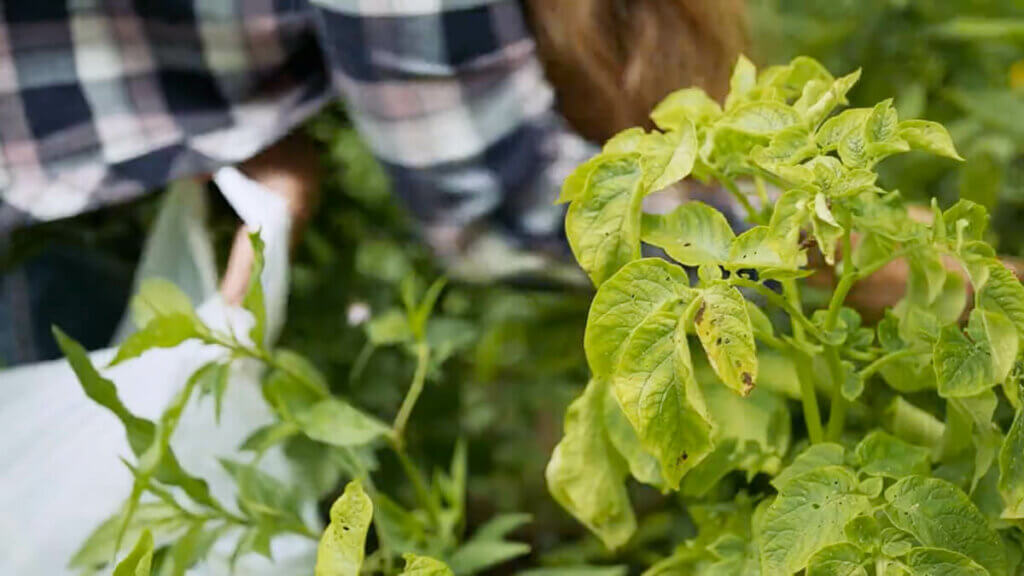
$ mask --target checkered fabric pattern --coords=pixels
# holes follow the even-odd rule
[[[545,235],[560,229],[560,211],[550,205],[562,177],[592,150],[568,130],[553,111],[553,93],[545,80],[518,0],[26,0],[0,3],[0,235],[31,222],[62,218],[132,198],[178,177],[204,173],[247,159],[279,138],[332,99],[342,98],[364,137],[392,175],[396,189],[418,216],[429,223],[461,225],[490,216],[516,235]]]

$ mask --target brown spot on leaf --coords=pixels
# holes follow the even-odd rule
[[[695,324],[701,324],[703,321],[704,312],[706,307],[706,303],[702,301],[699,307],[695,316]]]
[[[743,372],[741,375],[741,381],[743,382],[743,386],[742,395],[747,396],[751,393],[755,386],[752,376],[749,372]]]

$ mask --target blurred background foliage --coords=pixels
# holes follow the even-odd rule
[[[1024,2],[1017,0],[750,0],[751,52],[760,65],[781,63],[799,54],[813,55],[837,75],[862,66],[864,76],[850,97],[852,105],[868,105],[893,94],[902,118],[925,117],[948,125],[967,164],[961,165],[921,154],[886,163],[882,183],[924,203],[934,196],[945,206],[962,196],[988,206],[994,214],[993,239],[1003,253],[1024,256],[1024,153]],[[588,379],[581,341],[591,292],[579,286],[511,280],[450,283],[429,330],[433,349],[444,351],[429,372],[428,388],[409,427],[410,449],[421,464],[445,468],[458,437],[469,444],[468,523],[474,527],[498,512],[527,512],[535,520],[515,534],[534,546],[533,564],[604,563],[611,560],[602,547],[552,501],[544,485],[543,468],[560,433],[564,408]],[[379,416],[395,413],[414,369],[412,358],[389,344],[388,312],[401,306],[401,284],[411,278],[424,285],[445,273],[417,233],[413,222],[392,196],[388,180],[338,106],[322,112],[306,128],[319,145],[326,176],[320,206],[293,253],[288,321],[280,345],[308,356],[326,374],[336,392]],[[159,194],[115,209],[17,232],[0,265],[12,265],[30,258],[39,247],[55,241],[69,243],[130,265],[139,250],[108,239],[123,237],[126,226],[142,237],[156,210]],[[686,495],[664,496],[649,488],[633,486],[641,530],[614,562],[645,566],[694,533],[691,524],[674,500]],[[295,442],[288,449],[322,488],[340,484],[344,466],[303,455],[319,453]],[[237,224],[227,205],[215,199],[210,219],[223,262]],[[384,483],[401,475],[395,463],[372,461]],[[736,483],[727,477],[714,488],[725,500],[733,497]]]

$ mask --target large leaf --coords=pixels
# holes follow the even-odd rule
[[[1005,576],[1007,572],[1007,562],[1004,548],[999,538],[990,528],[986,519],[963,491],[948,482],[938,479],[919,476],[910,476],[901,480],[886,490],[885,498],[888,503],[885,512],[891,522],[898,528],[909,533],[925,546],[946,549],[963,554],[988,569],[992,576]]]
[[[723,283],[714,283],[700,291],[701,302],[694,318],[696,332],[716,373],[727,386],[744,395],[748,395],[756,384],[758,365],[752,326],[743,296],[736,288]]]
[[[663,215],[644,215],[642,221],[642,241],[660,247],[674,259],[683,264],[693,266],[704,264],[721,264],[728,260],[730,247],[735,235],[725,217],[717,210],[703,203],[694,201],[683,204],[670,213]]]
[[[1024,338],[1024,287],[1012,272],[999,263],[990,266],[987,280],[977,295],[979,307],[995,312],[1000,313],[1011,320],[1016,327],[1020,337]]]
[[[688,277],[683,269],[659,259],[650,258],[631,262],[602,285],[595,296],[589,312],[584,340],[584,346],[589,365],[595,376],[610,377],[627,343],[629,336],[644,319],[655,312],[667,303],[692,298],[692,293],[688,286]]]
[[[912,149],[922,150],[929,153],[957,160],[964,160],[957,152],[949,133],[940,123],[923,120],[907,120],[899,123],[898,128],[898,135],[909,144]]]
[[[570,404],[566,412],[564,436],[554,450],[546,470],[546,478],[549,489],[556,501],[600,538],[608,548],[615,549],[625,544],[636,530],[636,521],[625,485],[627,466],[610,441],[604,427],[603,403],[607,395],[605,382],[595,378],[590,382],[582,395]]]
[[[756,525],[761,551],[761,569],[763,574],[782,575],[793,574],[805,568],[812,555],[825,547],[844,541],[844,526],[855,517],[870,510],[870,498],[860,491],[857,476],[847,469],[837,466],[829,466],[801,474],[785,484],[772,504],[768,506]]]
[[[990,572],[985,568],[966,556],[950,550],[935,548],[914,548],[906,557],[905,562],[912,576],[990,576]]]
[[[590,176],[583,194],[576,198],[571,204],[566,217],[566,231],[570,246],[580,265],[588,274],[596,286],[600,285],[624,265],[640,257],[641,201],[643,197],[643,175],[638,156],[629,156],[605,162],[596,167]]]
[[[644,448],[659,459],[662,474],[670,488],[677,489],[682,476],[700,462],[712,449],[710,424],[696,406],[703,406],[702,400],[696,404],[689,396],[700,394],[693,376],[693,369],[683,322],[684,305],[679,301],[665,306],[646,318],[633,332],[620,359],[614,378],[614,391],[621,407],[636,431]]]
[[[869,576],[864,566],[868,559],[867,555],[858,547],[848,542],[844,542],[821,549],[810,558],[807,568],[807,576]]]
[[[608,396],[604,401],[605,426],[609,439],[616,450],[626,461],[631,475],[638,481],[665,490],[665,481],[662,475],[659,460],[645,450],[636,431],[622,410],[611,386],[606,387]]]
[[[947,398],[975,396],[987,390],[996,384],[992,353],[985,334],[977,331],[969,331],[970,338],[962,332],[959,327],[954,325],[943,328],[934,348],[934,361],[938,384],[939,395]]]
[[[330,522],[322,536],[318,547],[315,576],[358,576],[364,559],[366,538],[373,514],[373,504],[357,480],[348,484],[343,493],[332,506],[330,512]]]
[[[647,135],[643,142],[641,163],[644,173],[644,177],[650,191],[657,191],[667,187],[687,177],[692,171],[697,154],[697,142],[695,130],[690,122],[682,122],[677,129],[663,134],[656,132]]]
[[[705,92],[699,88],[686,88],[672,93],[667,96],[656,106],[651,114],[652,119],[658,127],[664,130],[671,130],[679,128],[688,122],[695,124],[703,123],[709,120],[714,120],[721,116],[722,112],[721,106]]]

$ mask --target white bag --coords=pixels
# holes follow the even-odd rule
[[[117,512],[132,488],[132,477],[118,457],[132,457],[121,422],[106,410],[87,398],[66,361],[60,360],[0,372],[0,520],[0,575],[24,576],[73,574],[66,566],[72,555],[99,523]],[[194,183],[178,183],[170,189],[145,249],[136,280],[160,275],[175,282],[194,300],[199,316],[212,327],[234,326],[236,333],[245,333],[252,319],[245,311],[227,306],[219,296],[211,242],[204,226],[205,200],[202,189]],[[245,436],[273,419],[259,392],[257,366],[240,364],[232,375],[224,400],[220,424],[215,424],[212,401],[189,404],[171,442],[185,470],[208,481],[214,497],[229,507],[234,504],[234,486],[216,458],[234,455]],[[287,292],[289,217],[284,200],[231,168],[224,168],[214,178],[225,197],[251,230],[259,230],[264,242],[266,263],[262,277],[267,309],[267,335],[273,340],[283,324]],[[135,414],[155,420],[195,369],[219,355],[218,349],[191,340],[176,348],[156,350],[102,373],[114,382],[125,405]],[[238,574],[312,574],[316,545],[296,536],[274,540],[275,566],[260,557],[246,557],[238,564]],[[228,574],[229,542],[206,563],[189,574]],[[280,453],[269,453],[261,466],[274,475],[285,476],[288,469]],[[96,367],[105,366],[113,356],[113,348],[90,354]]]

